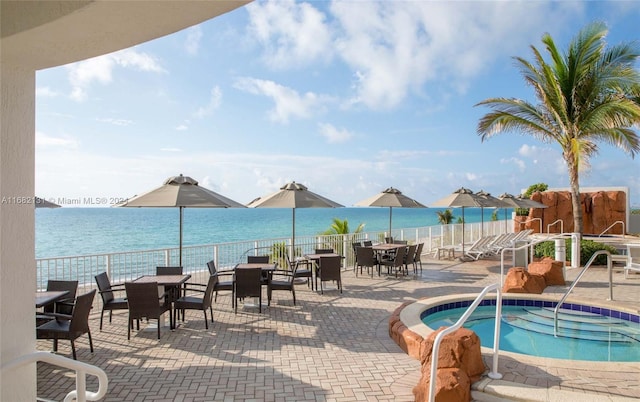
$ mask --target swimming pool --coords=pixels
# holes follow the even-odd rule
[[[553,310],[556,303],[550,300],[521,298],[504,298],[502,311],[500,350],[534,356],[561,359],[610,362],[640,362],[640,317],[636,314],[610,308],[594,306],[580,303],[564,303],[560,310],[558,337],[554,337]],[[438,304],[425,308],[420,315],[420,320],[427,326],[433,329],[454,324],[474,300],[470,299]],[[495,299],[485,299],[464,326],[478,333],[483,347],[493,347],[495,311]]]

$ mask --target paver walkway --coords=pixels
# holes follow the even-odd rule
[[[501,265],[495,260],[462,263],[451,261],[425,260],[423,273],[399,278],[393,276],[355,277],[350,268],[343,272],[344,293],[326,289],[324,295],[311,291],[305,284],[297,285],[297,306],[293,305],[290,292],[275,292],[271,306],[258,313],[257,308],[240,307],[237,315],[233,313],[230,296],[221,294],[214,306],[215,322],[206,330],[201,312],[187,312],[187,321],[174,331],[164,330],[159,341],[155,331],[133,331],[131,341],[127,341],[126,312],[116,312],[110,325],[106,319],[103,331],[98,330],[100,302],[96,303],[91,322],[95,353],[90,355],[86,335],[76,342],[79,360],[101,367],[109,376],[109,391],[105,401],[385,401],[413,401],[411,389],[419,376],[419,363],[405,354],[388,336],[387,320],[392,312],[404,301],[456,293],[477,293],[485,286],[497,281]],[[501,359],[501,370],[509,381],[594,393],[602,393],[640,398],[640,364],[629,372],[600,374],[596,371],[549,365],[541,369],[509,359]],[[40,362],[38,369],[38,397],[60,400],[76,385],[73,374]],[[622,273],[615,273],[616,299],[625,305],[640,309],[640,277],[624,280]],[[595,269],[583,279],[585,286],[576,288],[576,295],[601,301],[606,298],[603,269]],[[60,341],[60,354],[70,356],[68,341]],[[38,350],[51,350],[51,341],[38,341]],[[95,381],[89,377],[88,389],[95,389]],[[550,293],[559,293],[561,289],[549,288]]]

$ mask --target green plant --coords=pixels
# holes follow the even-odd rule
[[[608,251],[612,254],[617,254],[617,250],[613,247],[608,245],[590,240],[581,240],[580,260],[583,265],[592,257],[595,252],[602,250]],[[555,257],[555,241],[546,241],[540,243],[535,246],[534,256],[539,258],[544,257]],[[566,260],[571,260],[571,239],[565,239]],[[607,261],[606,255],[599,255],[594,262],[594,264],[599,265],[605,265]]]
[[[451,209],[447,209],[443,211],[436,211],[437,216],[438,218],[438,222],[441,224],[451,224],[455,218],[453,214]]]

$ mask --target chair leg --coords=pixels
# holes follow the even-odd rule
[[[74,340],[70,339],[70,341],[72,352],[73,360],[77,360],[76,352],[75,347]]]
[[[102,310],[101,313],[100,319],[100,323],[99,330],[102,331],[103,325],[103,318],[104,310]]]
[[[53,340],[53,348],[54,352],[57,352],[58,350],[58,340],[56,335]]]
[[[130,333],[133,325],[133,321],[130,317],[128,320],[128,328],[127,339],[130,340]]]
[[[159,341],[160,337],[160,320],[158,317],[157,333],[157,338]]]
[[[90,348],[90,352],[93,353],[94,353],[93,343],[92,342],[92,338],[90,330],[87,332],[89,341]]]
[[[205,325],[205,328],[208,329],[208,319],[206,309],[203,309]]]

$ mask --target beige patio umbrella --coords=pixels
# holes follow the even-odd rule
[[[291,256],[295,258],[295,212],[297,208],[331,208],[344,207],[342,205],[310,191],[303,185],[294,181],[284,185],[277,191],[264,197],[257,198],[250,202],[247,206],[253,208],[292,208],[292,251]]]
[[[183,227],[183,208],[246,208],[243,204],[237,202],[198,185],[198,182],[190,177],[181,175],[169,178],[159,187],[143,194],[135,196],[123,202],[113,205],[119,207],[175,207],[179,208],[180,221],[179,226],[179,263],[182,267]]]
[[[36,208],[59,208],[62,206],[60,205],[55,203],[39,197],[35,197],[34,201],[35,207]]]
[[[391,236],[392,224],[392,207],[413,208],[427,208],[426,206],[411,198],[405,195],[400,190],[390,187],[371,197],[356,203],[355,206],[366,206],[389,207],[389,232],[388,236]]]
[[[436,207],[445,207],[449,208],[453,207],[455,208],[459,207],[462,208],[462,230],[463,234],[462,241],[462,260],[464,257],[464,207],[490,207],[491,205],[490,201],[481,197],[481,196],[475,194],[472,190],[462,187],[451,194],[433,203],[431,206]]]
[[[522,197],[521,195],[517,196],[507,193],[502,193],[498,198],[506,205],[502,208],[505,208],[505,225],[506,227],[507,213],[507,208],[547,208],[548,206],[542,203],[526,198]]]

